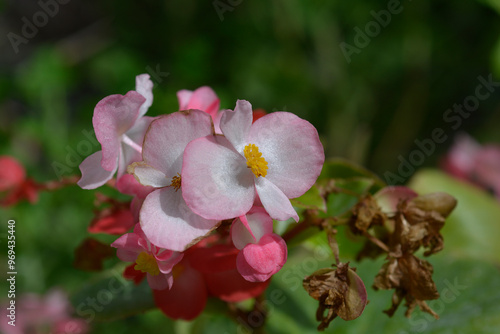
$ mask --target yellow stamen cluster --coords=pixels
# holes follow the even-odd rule
[[[175,191],[179,190],[181,187],[181,176],[178,172],[177,176],[175,176],[172,178],[171,187],[174,187]]]
[[[136,264],[134,267],[135,270],[139,270],[145,273],[149,273],[150,275],[155,276],[159,275],[160,271],[157,264],[156,259],[151,255],[145,252],[141,252],[138,256],[136,260]]]
[[[258,177],[262,176],[264,177],[267,175],[268,165],[267,161],[263,158],[261,153],[258,148],[255,144],[249,144],[245,146],[244,151],[245,158],[247,159],[247,167],[250,168],[257,178]]]

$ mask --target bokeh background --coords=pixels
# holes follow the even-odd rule
[[[71,153],[86,137],[81,131],[92,131],[91,120],[95,104],[105,96],[133,90],[135,75],[149,72],[155,85],[153,105],[147,115],[158,115],[178,110],[176,91],[210,85],[219,96],[222,108],[233,108],[237,99],[248,99],[254,107],[271,111],[286,110],[308,120],[316,126],[323,141],[327,157],[343,157],[362,165],[383,177],[387,171],[397,173],[401,157],[406,158],[416,148],[415,140],[429,139],[434,128],[442,128],[448,136],[419,167],[436,167],[458,133],[467,132],[482,143],[500,142],[500,86],[454,129],[443,118],[446,111],[475,93],[479,76],[500,82],[500,0],[461,1],[427,0],[401,1],[399,14],[390,15],[390,22],[347,59],[342,51],[341,42],[356,46],[357,27],[362,30],[374,19],[372,12],[386,11],[391,1],[289,0],[253,1],[244,0],[196,1],[192,0],[94,1],[70,0],[58,5],[58,9],[36,33],[13,48],[12,33],[22,36],[23,18],[33,23],[33,16],[43,9],[37,1],[8,0],[0,2],[0,153],[14,156],[22,162],[31,176],[40,181],[57,179],[54,162],[67,166],[63,176],[79,174],[78,165],[86,156]],[[70,187],[54,193],[42,194],[36,206],[25,203],[1,211],[2,223],[13,217],[17,220],[18,291],[45,293],[51,286],[61,286],[72,295],[96,274],[73,269],[74,250],[88,234],[86,228],[92,217],[94,192]],[[442,310],[442,322],[427,319],[425,328],[403,318],[401,309],[391,321],[380,311],[390,305],[390,293],[369,291],[370,304],[362,317],[350,323],[336,320],[328,331],[349,332],[411,333],[415,332],[466,333],[475,328],[485,333],[499,323],[493,314],[498,314],[499,295],[488,293],[498,287],[498,271],[490,260],[477,268],[472,260],[459,260],[446,254],[437,256],[436,282],[440,291],[458,275],[467,271],[470,288]],[[111,322],[91,322],[94,333],[126,333],[155,331],[162,327],[179,333],[236,331],[235,325],[220,315],[204,315],[196,324],[174,323],[163,317],[159,311]],[[303,290],[289,291],[283,288],[295,302],[271,316],[279,323],[293,322],[286,331],[314,332],[314,303],[306,302]],[[358,265],[368,287],[380,264],[367,261]],[[286,266],[300,265],[302,249]],[[272,324],[268,331],[279,333],[284,329]],[[345,252],[347,259],[354,253],[347,244]],[[108,260],[106,267],[111,268],[118,260]],[[1,247],[5,248],[6,234],[2,234]],[[99,235],[100,240],[108,242],[114,239]],[[476,215],[468,223],[477,224]],[[278,276],[274,284],[284,283]],[[419,179],[414,184],[428,184]],[[464,321],[474,327],[463,327]]]

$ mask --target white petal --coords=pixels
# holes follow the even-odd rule
[[[171,179],[167,178],[165,174],[152,167],[148,165],[144,162],[135,162],[130,165],[127,170],[131,175],[132,173],[140,183],[145,186],[151,186],[157,188],[165,187],[171,184]]]
[[[248,137],[248,142],[257,145],[263,157],[268,163],[268,169],[266,178],[279,188],[288,198],[296,198],[305,193],[315,182],[321,171],[325,159],[324,151],[317,132],[313,125],[291,113],[285,112],[276,112],[262,117],[255,122]]]
[[[143,148],[143,159],[147,164],[160,171],[171,178],[175,176],[181,171],[183,154],[187,144],[197,138],[206,136],[212,134],[212,123],[210,115],[200,110],[190,110],[188,111],[176,112],[159,118],[152,122],[148,131],[145,137]]]
[[[227,139],[240,154],[243,154],[244,147],[247,143],[247,137],[249,133],[253,118],[253,113],[251,104],[247,101],[243,100],[238,100],[234,111],[230,110],[224,110],[220,122],[220,127],[222,132]]]
[[[193,211],[206,218],[219,220],[230,219],[244,215],[250,210],[255,199],[254,174],[247,168],[245,159],[233,149],[231,144],[223,136],[209,136],[192,141],[186,148],[182,173],[182,189],[184,198]]]
[[[297,214],[286,195],[275,185],[266,178],[264,177],[258,177],[255,183],[258,195],[264,207],[269,214],[272,218],[277,220],[284,221],[292,217],[297,223],[299,219]]]
[[[82,173],[82,177],[77,184],[83,189],[94,189],[99,187],[103,185],[112,178],[116,171],[118,164],[114,170],[108,171],[102,168],[101,163],[102,155],[102,151],[98,151],[89,156],[81,163],[79,167]]]
[[[136,77],[136,91],[143,96],[147,100],[141,105],[138,117],[143,116],[147,112],[153,101],[153,97],[152,90],[154,85],[150,78],[149,74],[142,74],[137,76]]]
[[[212,230],[217,225],[218,221],[205,219],[197,215],[190,210],[182,197],[181,190],[176,191],[171,187],[159,189],[154,191],[146,197],[140,212],[140,221],[142,230],[150,241],[156,246],[176,251],[184,251],[187,246],[194,240],[204,236]]]

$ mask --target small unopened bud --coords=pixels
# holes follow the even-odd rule
[[[430,211],[436,211],[445,218],[453,211],[457,204],[457,200],[452,196],[446,193],[441,192],[437,192],[419,196],[413,199],[411,203],[421,210],[429,212]]]

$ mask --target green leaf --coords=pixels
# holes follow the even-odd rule
[[[89,321],[95,320],[102,321],[114,320],[144,312],[155,308],[154,302],[151,290],[146,279],[138,287],[132,282],[124,279],[121,274],[124,266],[120,265],[100,275],[96,280],[85,285],[82,289],[72,296],[71,300],[77,315]]]
[[[427,302],[440,316],[439,321],[417,309],[410,319],[404,317],[405,308],[403,304],[392,318],[381,312],[390,307],[393,291],[380,290],[376,291],[369,287],[378,271],[384,262],[383,258],[373,261],[364,261],[351,264],[357,268],[356,273],[366,283],[369,302],[361,315],[357,319],[347,322],[338,318],[332,322],[326,332],[338,334],[357,333],[361,334],[366,333],[406,334],[415,333],[437,334],[448,333],[496,333],[500,325],[500,289],[500,276],[496,267],[489,262],[454,257],[445,251],[427,259],[434,267],[433,279],[441,298]],[[313,249],[306,251],[299,247],[292,249],[289,259],[281,271],[275,275],[266,293],[270,312],[265,329],[270,333],[315,333],[318,324],[315,319],[318,302],[309,296],[302,286],[302,279],[316,270],[331,266],[332,259]]]
[[[488,193],[476,187],[453,178],[448,175],[436,170],[421,170],[411,179],[409,186],[421,194],[441,191],[446,192],[458,199],[458,205],[447,220],[442,230],[445,248],[461,257],[468,257],[489,260],[500,264],[500,243],[497,239],[500,235],[500,204]]]
[[[377,175],[361,166],[355,164],[347,160],[340,158],[335,158],[327,160],[324,165],[321,173],[318,180],[329,179],[340,179],[358,177],[362,177],[374,180],[374,182],[372,191],[375,192],[380,189],[386,186],[385,182],[382,181]]]
[[[226,314],[212,313],[204,312],[192,321],[176,321],[176,334],[196,334],[225,333],[236,333],[240,332],[245,333],[244,324],[238,324],[235,322]]]
[[[332,193],[328,196],[327,203],[327,210],[326,215],[319,215],[326,217],[336,217],[346,213],[358,202],[361,197],[367,194],[374,184],[374,180],[367,178],[354,178],[350,179],[337,179],[334,184],[339,190],[338,192]]]
[[[319,190],[317,186],[313,185],[306,193],[298,198],[290,200],[293,206],[305,209],[317,209],[326,212],[326,203],[324,199],[321,195]]]

